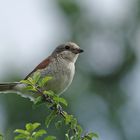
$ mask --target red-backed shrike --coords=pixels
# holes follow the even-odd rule
[[[52,78],[52,80],[48,81],[47,85],[46,86],[46,90],[52,90],[54,93],[59,94],[63,93],[70,85],[72,82],[75,72],[75,63],[80,53],[84,52],[83,51],[78,45],[72,42],[68,42],[66,43],[61,45],[57,47],[56,48],[51,55],[39,64],[31,73],[27,75],[25,79],[29,78],[27,77],[32,77],[35,72],[39,72],[40,73],[42,78],[47,76],[51,76]],[[13,91],[17,92],[22,90],[26,85],[19,82],[14,82],[10,83],[4,83],[0,84],[0,91],[1,93],[5,93],[9,91]],[[22,93],[20,93],[24,96],[26,96],[26,94]]]

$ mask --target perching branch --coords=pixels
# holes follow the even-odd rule
[[[21,83],[23,83],[27,85],[25,90],[26,90],[29,92],[33,92],[33,93],[38,95],[39,96],[35,99],[34,104],[36,106],[41,104],[44,103],[48,106],[46,107],[51,110],[51,112],[47,117],[45,121],[45,124],[47,128],[49,127],[51,122],[56,118],[59,116],[61,116],[59,121],[58,121],[55,123],[56,127],[62,127],[62,123],[63,124],[68,127],[65,133],[66,140],[92,140],[92,138],[98,138],[97,134],[93,133],[88,133],[85,135],[81,134],[83,133],[83,129],[81,127],[78,123],[76,118],[74,118],[74,116],[69,114],[65,111],[63,110],[63,106],[67,106],[67,101],[63,98],[62,98],[57,95],[52,91],[49,91],[45,90],[45,86],[47,86],[47,82],[53,78],[49,77],[41,78],[40,73],[35,73],[33,77],[32,78],[30,77],[26,80],[21,81]],[[37,132],[33,132],[40,126],[38,122],[37,128],[33,126],[36,124],[26,124],[26,130],[24,130],[18,129],[14,131],[19,134],[15,137],[15,140],[38,140],[42,135],[46,134],[46,130],[39,131],[42,133]],[[57,139],[53,136],[49,136],[44,139],[45,140],[54,140]],[[34,127],[36,129],[31,129],[30,127]],[[36,135],[34,133],[38,133],[37,138]]]

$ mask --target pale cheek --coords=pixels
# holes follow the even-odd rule
[[[77,59],[79,54],[75,54],[69,51],[65,51],[61,53],[61,55],[62,57],[70,60],[74,62],[75,63]]]
[[[72,57],[72,53],[68,51],[63,51],[60,55],[64,58],[71,58]]]

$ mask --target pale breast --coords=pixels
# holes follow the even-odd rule
[[[42,77],[46,76],[50,76],[52,77],[52,81],[51,79],[46,86],[47,91],[48,90],[51,90],[55,92],[56,94],[60,94],[64,92],[70,85],[73,79],[75,71],[75,67],[74,63],[66,61],[62,59],[63,60],[59,59],[61,60],[53,61],[52,62],[45,70],[41,70],[41,73]]]

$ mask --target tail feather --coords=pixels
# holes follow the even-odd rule
[[[0,83],[0,91],[3,91],[14,90],[14,87],[20,82],[13,82],[7,83],[9,82],[5,83]]]
[[[0,94],[2,93],[6,94],[9,93],[15,93],[25,98],[27,98],[31,100],[31,101],[35,101],[34,100],[36,96],[34,93],[23,91],[23,90],[25,87],[25,85],[20,83],[21,82],[8,82],[6,83],[0,83]],[[12,91],[14,92],[11,92]]]

